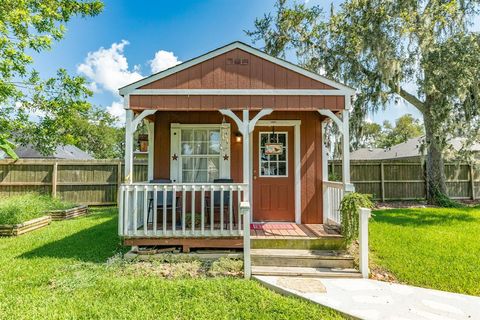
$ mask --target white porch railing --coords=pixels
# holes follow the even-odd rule
[[[119,204],[119,235],[126,237],[215,237],[242,236],[244,232],[239,208],[239,204],[246,199],[248,188],[246,184],[234,183],[150,183],[141,183],[123,184],[120,189]]]
[[[344,194],[344,184],[341,182],[323,181],[323,189],[324,213],[324,224],[340,224],[341,220],[340,210],[340,204],[343,198]]]

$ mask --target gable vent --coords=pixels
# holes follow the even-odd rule
[[[248,65],[249,63],[249,59],[243,58],[238,58],[232,59],[234,58],[228,58],[226,61],[227,65],[233,65],[231,64],[240,65]]]

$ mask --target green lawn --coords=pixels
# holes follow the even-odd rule
[[[338,313],[301,300],[282,296],[269,291],[254,281],[226,277],[212,278],[203,277],[195,279],[184,278],[169,280],[148,272],[126,272],[124,264],[106,264],[107,259],[121,251],[116,233],[116,209],[97,209],[88,217],[54,223],[48,227],[16,238],[0,238],[0,319],[185,319],[343,319]]]
[[[371,261],[394,274],[400,282],[425,287],[473,295],[480,295],[480,208],[443,209],[433,208],[422,208],[420,209],[396,209],[376,211],[370,225],[370,244],[373,256]]]

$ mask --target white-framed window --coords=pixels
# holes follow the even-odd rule
[[[230,124],[211,125],[197,124],[179,124],[175,123],[171,125],[171,180],[175,182],[194,183],[200,183],[213,182],[214,179],[230,177]]]
[[[260,177],[288,177],[288,132],[259,132],[259,157]]]

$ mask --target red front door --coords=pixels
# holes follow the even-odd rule
[[[294,157],[293,153],[294,147],[294,132],[293,127],[257,127],[254,132],[253,137],[253,221],[284,221],[295,222],[294,171]]]

